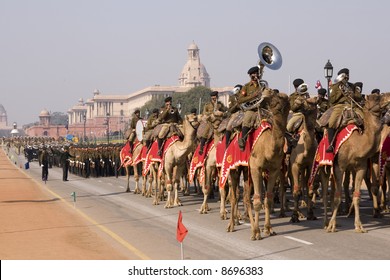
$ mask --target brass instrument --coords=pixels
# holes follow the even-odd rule
[[[273,44],[266,42],[262,42],[264,43],[259,44],[258,49],[259,65],[258,63],[259,71],[259,78],[258,82],[260,87],[261,92],[259,94],[255,94],[252,99],[244,103],[240,104],[240,106],[244,111],[253,109],[259,107],[264,98],[261,96],[264,89],[269,88],[268,82],[262,78],[264,67],[274,70],[276,70],[280,68],[282,64],[282,58],[281,54],[277,48]]]
[[[240,104],[241,109],[245,111],[254,109],[255,108],[259,107],[262,102],[264,98],[265,97],[259,96],[261,95],[256,95],[254,98],[244,103]]]

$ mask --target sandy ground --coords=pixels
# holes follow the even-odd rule
[[[42,185],[31,178],[18,166],[10,161],[2,149],[0,149],[0,259],[5,260],[117,260],[126,258],[118,249],[113,247],[88,225],[87,221],[58,199],[49,194]]]

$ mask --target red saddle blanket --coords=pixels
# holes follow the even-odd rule
[[[133,165],[136,165],[142,161],[145,161],[147,152],[147,147],[144,145],[143,145],[141,150],[133,160]]]
[[[220,174],[219,187],[222,188],[224,187],[228,178],[231,169],[234,169],[239,166],[248,166],[249,160],[250,155],[254,145],[263,132],[267,129],[272,129],[272,127],[267,121],[263,121],[259,127],[255,130],[249,134],[247,139],[245,149],[243,152],[239,149],[238,140],[241,136],[242,132],[238,135],[235,136],[225,151],[222,162]]]
[[[164,142],[162,155],[161,158],[158,154],[158,145],[157,141],[154,141],[150,149],[147,153],[145,159],[145,163],[143,169],[143,176],[146,176],[149,172],[151,164],[155,162],[160,162],[158,176],[161,176],[163,168],[164,158],[165,154],[167,150],[172,144],[180,139],[177,135],[175,135],[169,138]]]
[[[336,136],[334,148],[334,153],[327,153],[326,150],[329,146],[328,134],[324,135],[317,148],[308,184],[310,187],[312,186],[319,167],[328,165],[331,166],[333,165],[334,157],[338,152],[341,146],[351,135],[353,131],[359,128],[354,124],[350,124],[341,130]]]
[[[223,136],[221,140],[216,144],[216,167],[221,167],[222,165],[223,160],[226,149],[226,145],[225,136]]]
[[[121,149],[120,154],[121,165],[124,167],[129,166],[133,164],[133,156],[131,151],[130,150],[130,143],[127,141],[123,148]],[[135,140],[134,147],[133,145],[133,149],[134,151],[136,147],[141,144],[138,140]]]
[[[204,149],[204,151],[201,156],[199,153],[200,147],[200,143],[197,147],[191,160],[189,172],[189,179],[190,183],[192,183],[195,175],[196,170],[200,167],[201,167],[201,176],[200,181],[202,182],[204,178],[204,174],[205,168],[204,164],[206,159],[207,159],[211,149],[214,147],[214,139],[212,139],[205,144]]]
[[[390,161],[390,133],[385,139],[382,145],[381,145],[379,157],[379,172],[380,185],[382,186],[384,182],[384,172],[386,164],[386,163]]]

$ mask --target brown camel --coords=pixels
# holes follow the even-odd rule
[[[380,121],[384,124],[381,131],[381,138],[377,153],[371,158],[372,166],[372,171],[371,175],[372,179],[372,185],[370,190],[373,201],[373,217],[378,218],[383,217],[382,210],[388,212],[388,207],[386,204],[386,190],[389,185],[390,187],[390,166],[386,160],[384,169],[385,177],[380,183],[379,172],[379,150],[382,146],[386,139],[390,133],[390,93],[384,93],[380,95],[381,99],[380,98],[381,116],[383,116]],[[389,157],[389,155],[383,155]]]
[[[306,190],[307,204],[307,219],[312,220],[316,219],[312,210],[313,202],[311,199],[313,192],[309,193],[307,186],[317,147],[317,143],[315,133],[315,129],[317,114],[316,98],[308,98],[303,105],[303,121],[299,129],[300,136],[296,147],[293,147],[290,158],[290,165],[292,177],[294,204],[294,208],[291,220],[293,222],[299,222],[299,218],[305,216],[300,212],[299,205],[299,198],[302,191]]]
[[[355,173],[355,181],[353,199],[353,206],[355,210],[355,231],[361,233],[366,232],[360,220],[360,211],[359,207],[360,201],[360,195],[361,184],[367,169],[367,160],[371,157],[378,151],[378,147],[380,143],[380,134],[382,127],[380,121],[380,96],[376,95],[368,95],[363,111],[364,121],[364,129],[363,134],[356,130],[352,132],[351,136],[342,144],[333,163],[333,170],[335,187],[332,214],[331,218],[327,227],[327,232],[336,232],[336,222],[337,212],[341,201],[342,181],[344,173],[347,169],[353,170]]]
[[[163,207],[167,208],[171,208],[175,206],[180,206],[182,205],[178,197],[178,187],[180,183],[180,179],[183,173],[186,166],[187,155],[192,152],[195,148],[194,144],[196,136],[196,130],[199,124],[198,120],[196,115],[190,114],[185,116],[183,123],[183,130],[184,137],[183,141],[177,141],[170,146],[165,153],[164,160],[164,171],[166,178],[166,187],[168,195],[166,205]],[[172,197],[172,190],[174,193],[174,197]]]
[[[127,165],[126,164],[126,169],[125,167],[126,173],[127,185],[126,192],[130,192],[130,172],[131,168],[133,168],[134,174],[134,178],[136,185],[135,184],[134,194],[137,194],[141,192],[139,186],[139,168],[140,164],[142,167],[142,162],[137,163],[139,164],[133,165],[135,164]],[[143,145],[141,144],[135,147],[132,154],[132,160],[133,160],[138,157],[138,156],[142,149]]]
[[[261,240],[259,224],[259,216],[262,205],[261,194],[263,187],[264,174],[268,174],[265,197],[264,201],[265,207],[265,218],[264,231],[266,235],[275,235],[270,223],[270,214],[273,201],[273,191],[276,180],[280,173],[280,169],[284,155],[283,149],[285,142],[285,133],[290,106],[287,94],[281,93],[269,92],[268,96],[264,96],[269,104],[269,110],[272,115],[272,128],[265,130],[255,144],[252,151],[249,161],[250,171],[254,189],[253,202],[253,206],[255,213],[255,218],[252,214],[252,206],[248,197],[244,198],[244,202],[247,204],[251,226],[251,240]],[[246,191],[246,196],[250,196],[250,191]]]

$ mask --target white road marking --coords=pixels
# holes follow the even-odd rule
[[[300,239],[289,236],[283,236],[286,238],[302,243],[308,245],[312,245],[314,244]]]
[[[119,188],[124,189],[126,188],[122,186],[118,186],[120,187]]]

